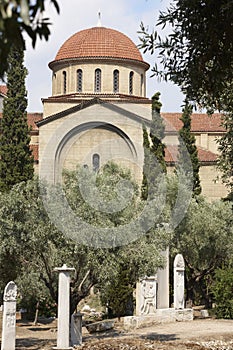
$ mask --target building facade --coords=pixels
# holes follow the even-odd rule
[[[146,73],[149,68],[135,44],[124,34],[113,29],[98,26],[80,31],[71,36],[59,49],[53,61],[49,63],[52,74],[52,96],[43,99],[43,113],[28,114],[28,122],[31,127],[31,146],[34,154],[36,171],[43,177],[52,182],[60,181],[63,168],[75,169],[77,165],[86,166],[96,170],[108,161],[112,160],[131,169],[134,178],[140,183],[142,179],[143,160],[144,156],[142,126],[146,125],[149,129],[151,118],[151,100],[146,97]],[[221,125],[221,117],[218,113],[210,117],[205,114],[192,114],[192,132],[195,136],[201,168],[200,175],[203,194],[211,200],[226,196],[227,192],[221,181],[221,174],[216,169],[216,162],[218,154],[217,139],[223,135],[224,131]],[[177,134],[182,125],[179,113],[162,113],[166,127],[166,135],[164,141],[166,145],[166,160],[169,171],[173,171],[176,158]]]

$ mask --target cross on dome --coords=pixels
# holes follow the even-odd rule
[[[99,9],[98,14],[98,18],[97,27],[102,27],[101,20],[101,13]]]

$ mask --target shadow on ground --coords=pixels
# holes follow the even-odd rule
[[[145,340],[149,340],[166,341],[170,341],[179,340],[180,338],[175,335],[177,334],[167,334],[153,333],[149,333],[146,335],[137,336],[141,339]]]
[[[56,345],[56,342],[48,339],[38,340],[38,338],[27,338],[25,339],[17,339],[16,342],[16,350],[19,349],[38,350],[42,349],[45,347],[51,346],[51,348]]]
[[[115,330],[111,330],[104,332],[99,332],[88,334],[90,333],[83,334],[83,341],[93,339],[100,339],[115,338],[125,336],[127,336],[127,334],[126,332],[114,329]]]
[[[87,334],[83,335],[83,342],[93,339],[98,339],[119,338],[127,338],[129,335],[129,333],[122,331],[115,330],[111,330],[111,331],[97,333]],[[152,332],[154,333],[149,333],[145,335],[140,335],[131,333],[130,336],[131,336],[138,339],[147,340],[168,341],[172,341],[181,339],[175,334],[163,334]]]

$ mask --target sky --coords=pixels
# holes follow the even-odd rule
[[[43,107],[41,99],[51,96],[52,92],[52,88],[51,71],[48,67],[48,63],[54,60],[57,52],[61,46],[70,36],[79,31],[87,28],[96,27],[98,20],[98,12],[101,11],[101,20],[102,26],[118,30],[128,36],[137,45],[139,44],[138,33],[141,21],[151,29],[155,26],[159,13],[168,7],[170,0],[67,0],[58,0],[60,7],[60,13],[59,15],[48,0],[46,14],[50,19],[52,24],[50,28],[51,32],[48,42],[38,39],[35,49],[31,48],[31,43],[29,39],[26,40],[26,44],[25,65],[29,73],[26,80],[26,85],[28,92],[28,112],[43,112]],[[147,73],[147,97],[151,97],[157,91],[161,91],[162,112],[180,112],[183,99],[178,87],[171,83],[159,82],[156,77],[150,78],[151,70],[149,69]],[[144,60],[150,64],[152,68],[156,60],[156,56],[148,54],[144,55],[141,51]]]

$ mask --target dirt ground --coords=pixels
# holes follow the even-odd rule
[[[121,324],[117,324],[114,330],[103,333],[89,334],[84,326],[83,329],[83,344],[81,348],[83,350],[91,349],[96,350],[138,350],[142,350],[146,349],[151,350],[184,350],[188,349],[197,350],[202,350],[206,349],[215,350],[233,350],[233,320],[218,320],[209,318],[207,319],[196,319],[193,321],[158,324],[151,327],[139,329],[128,332],[123,331]],[[35,350],[45,350],[52,349],[56,344],[56,321],[49,323],[40,323],[35,326],[30,323],[23,323],[18,320],[16,332],[17,336],[16,341],[16,349]]]

